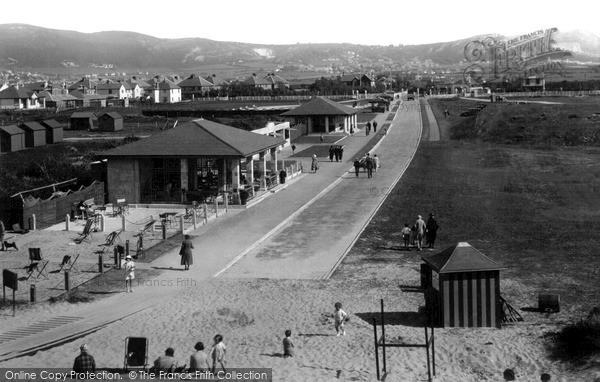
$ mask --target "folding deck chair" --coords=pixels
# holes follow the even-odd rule
[[[156,225],[157,220],[153,219],[152,218],[149,222],[144,225],[144,226],[137,235],[140,236],[142,236],[148,232],[153,232],[153,227],[155,223]]]
[[[119,235],[124,231],[121,229],[119,229],[108,234],[106,238],[106,242],[98,245],[99,247],[103,247],[101,250],[102,253],[106,252],[106,250],[110,247],[115,245],[115,243],[119,237]]]
[[[94,219],[87,219],[86,224],[82,233],[80,233],[78,238],[75,239],[75,243],[79,244],[85,241],[90,241],[90,238],[92,234],[92,227],[94,223]]]
[[[74,268],[75,270],[79,271],[79,269],[76,265],[76,263],[80,255],[81,254],[77,254],[74,259],[71,256],[67,255],[63,256],[63,259],[61,263],[60,268],[58,272],[65,270],[66,271],[70,271]]]
[[[41,249],[36,247],[28,248],[30,264],[27,266],[25,268],[28,274],[27,281],[31,278],[35,271],[37,271],[37,275],[34,278],[36,279],[43,275],[47,280],[48,278],[47,274],[45,271],[46,266],[47,266],[49,261],[43,260],[41,253]]]
[[[124,368],[126,372],[129,369],[136,368],[140,368],[146,371],[148,364],[148,339],[144,337],[127,337],[125,340],[125,345]]]

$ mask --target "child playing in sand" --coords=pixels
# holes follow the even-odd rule
[[[406,223],[401,231],[401,233],[403,237],[404,242],[404,246],[408,251],[409,249],[409,247],[411,235],[412,232],[407,223]]]
[[[335,328],[338,336],[342,335],[346,336],[346,333],[344,329],[344,323],[347,317],[347,313],[342,310],[342,305],[339,301],[334,304],[335,309],[334,316],[335,324]]]
[[[226,347],[223,342],[223,338],[221,334],[217,334],[214,338],[214,342],[213,346],[211,350],[210,357],[212,361],[212,368],[211,372],[215,373],[216,366],[218,362],[221,366],[224,372],[225,370],[225,360],[224,360],[226,352]]]
[[[126,292],[133,292],[132,287],[132,282],[134,278],[134,275],[135,265],[130,255],[127,255],[123,266],[125,270]]]
[[[287,329],[286,331],[285,329],[285,337],[283,340],[283,344],[284,352],[283,356],[284,358],[293,357],[294,355],[294,346],[292,341],[291,340],[291,330]]]

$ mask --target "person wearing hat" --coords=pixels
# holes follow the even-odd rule
[[[319,162],[317,158],[316,154],[314,154],[312,155],[311,170],[312,172],[316,172],[317,171],[319,166]]]
[[[95,373],[96,366],[94,358],[88,352],[88,348],[87,344],[82,344],[80,347],[80,355],[76,357],[73,366],[73,371],[77,373]]]
[[[162,371],[165,372],[174,372],[177,367],[177,363],[174,357],[174,348],[168,347],[165,352],[165,354],[157,358],[154,362],[153,371],[158,372]]]
[[[135,265],[130,255],[125,256],[125,261],[123,267],[125,270],[126,292],[133,292],[132,288],[132,284],[133,280],[135,277],[134,273],[135,269]]]
[[[435,218],[435,217],[434,213],[430,213],[428,219],[426,223],[426,238],[428,246],[428,248],[434,249],[435,242],[437,233],[439,226]]]

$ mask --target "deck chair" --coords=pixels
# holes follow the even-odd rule
[[[87,219],[86,224],[82,233],[80,233],[78,238],[75,239],[75,243],[79,244],[85,241],[90,241],[92,233],[92,227],[94,223],[94,219]]]
[[[47,279],[48,279],[47,273],[46,273],[45,269],[50,261],[44,260],[43,260],[39,262],[33,262],[29,265],[24,267],[25,268],[28,275],[27,279],[25,280],[29,280],[33,275],[34,279],[38,279],[41,275],[42,276]]]
[[[39,248],[30,248],[28,249],[29,253],[29,256],[30,264],[43,260],[41,254],[41,249]]]
[[[147,223],[145,224],[138,234],[138,236],[142,236],[148,232],[153,232],[153,227],[156,222],[158,222],[154,219],[152,219]]]
[[[136,368],[140,368],[146,371],[148,364],[148,339],[144,337],[127,337],[125,340],[125,345],[124,368],[126,372],[129,369]]]
[[[119,235],[124,231],[121,229],[119,229],[108,234],[106,238],[106,242],[98,245],[99,247],[103,247],[101,250],[102,253],[106,252],[106,250],[110,247],[115,245],[115,243],[119,237]]]
[[[70,271],[73,269],[79,271],[79,269],[76,265],[76,263],[80,255],[81,254],[77,254],[74,259],[71,256],[67,255],[63,256],[63,258],[60,267],[59,272],[64,270],[66,271]]]

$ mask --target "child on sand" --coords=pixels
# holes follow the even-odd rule
[[[335,324],[335,328],[338,336],[342,335],[346,336],[346,333],[344,329],[344,323],[347,317],[347,313],[342,310],[342,305],[339,301],[334,304],[335,309],[334,316]]]
[[[123,266],[125,270],[126,292],[133,292],[132,287],[132,282],[134,278],[135,265],[130,255],[127,255]]]
[[[294,355],[294,347],[293,343],[291,339],[291,330],[287,329],[286,331],[285,329],[285,337],[283,340],[283,346],[284,352],[283,356],[284,358],[293,357]]]
[[[223,342],[223,338],[221,334],[217,334],[214,338],[214,342],[213,346],[211,350],[210,357],[212,361],[212,371],[214,374],[216,367],[217,363],[219,363],[224,372],[226,371],[225,366],[225,360],[224,360],[226,352],[226,347]]]

